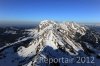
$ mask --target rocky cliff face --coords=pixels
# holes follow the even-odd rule
[[[53,21],[47,20],[43,20],[45,21],[41,21],[41,22],[38,27],[39,28],[32,29],[30,33],[29,34],[30,36],[14,43],[12,44],[8,47],[6,45],[6,50],[5,47],[0,50],[2,50],[0,56],[1,56],[0,63],[1,66],[7,66],[5,65],[16,66],[76,66],[74,65],[81,66],[87,66],[85,65],[92,66],[99,66],[100,56],[100,34],[97,32],[92,30],[85,26],[82,26],[78,24],[71,22],[61,23],[57,23]],[[33,40],[26,45],[26,44],[31,38]],[[59,61],[57,60],[62,59],[62,58],[64,59]],[[42,60],[47,60],[46,62]],[[24,42],[23,44],[21,43]],[[67,62],[64,62],[65,61]]]

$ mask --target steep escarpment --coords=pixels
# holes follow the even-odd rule
[[[79,65],[86,66],[86,65],[93,66],[99,66],[100,56],[100,39],[100,35],[95,32],[87,27],[85,26],[83,26],[73,22],[59,23],[53,22],[55,21],[47,20],[43,20],[45,21],[41,21],[41,22],[37,28],[32,29],[30,33],[28,34],[30,35],[26,40],[25,37],[23,41],[23,38],[19,43],[17,42],[13,43],[10,47],[8,47],[2,51],[1,52],[0,56],[1,54],[0,65],[3,66],[9,65],[12,66],[76,66],[74,65],[81,66]],[[58,62],[58,60],[55,64],[54,60],[52,63],[49,63],[49,61],[46,62],[42,60],[56,59],[57,60],[63,58],[64,58],[63,61],[66,61],[66,57],[68,59],[73,59],[73,61],[67,62]],[[87,58],[93,59],[93,61],[89,63],[86,62],[82,63],[84,62],[77,63],[78,57]],[[26,44],[27,40],[29,40],[32,39],[32,41]],[[21,42],[26,41],[22,46]],[[16,51],[16,52],[14,51],[15,49]],[[85,61],[87,61],[86,59]]]

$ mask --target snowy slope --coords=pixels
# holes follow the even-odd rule
[[[96,33],[94,33],[88,29],[78,24],[71,22],[61,23],[57,23],[53,21],[47,20],[43,20],[45,21],[41,21],[38,28],[26,30],[31,32],[29,33],[30,37],[24,38],[13,43],[8,46],[3,47],[5,48],[0,48],[1,52],[0,50],[0,66],[33,66],[88,66],[99,66],[100,56],[100,39]],[[66,63],[60,62],[54,63],[56,62],[49,63],[49,61],[46,62],[48,63],[42,62],[41,61],[43,60],[52,58],[53,59],[59,59],[63,57],[64,58],[73,59],[73,61],[70,61]],[[83,57],[87,58],[87,57],[91,59],[90,57],[92,57],[94,58],[93,62],[95,63],[77,63],[77,57]],[[22,45],[21,46],[21,42],[26,41],[31,39],[32,37],[32,41],[29,43],[28,43],[26,47]],[[92,35],[94,36],[91,36]]]

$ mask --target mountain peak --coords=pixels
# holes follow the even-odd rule
[[[48,58],[56,59],[54,58],[58,59],[63,57],[64,58],[75,58],[75,59],[72,63],[74,64],[71,66],[78,66],[78,64],[77,63],[73,63],[77,61],[76,57],[88,57],[88,55],[100,57],[100,53],[98,49],[100,49],[100,38],[96,34],[92,32],[88,32],[85,28],[85,27],[73,22],[59,23],[54,22],[56,21],[47,20],[43,20],[45,21],[40,21],[42,22],[38,25],[40,26],[31,31],[32,35],[31,35],[26,38],[27,37],[23,37],[22,41],[21,39],[7,46],[1,53],[4,53],[1,55],[3,55],[6,57],[1,59],[0,60],[0,66],[6,66],[10,64],[13,64],[9,66],[49,66],[52,64],[55,64],[52,66],[56,66],[54,65],[58,63],[49,63],[51,64],[46,63],[45,62],[41,63],[41,58],[44,59],[50,59]],[[57,66],[70,66],[69,63],[65,63],[59,62]],[[32,38],[32,42],[31,40],[30,43],[27,44],[27,41],[31,38]],[[87,66],[84,64],[82,64],[82,66]],[[16,61],[18,64],[16,65]],[[7,61],[8,62],[3,62],[5,61]],[[1,65],[2,63],[4,64],[2,65]],[[99,65],[97,64],[96,64],[97,66]],[[88,65],[91,66],[93,65]],[[24,43],[25,41],[26,43]],[[17,53],[17,57],[16,55]]]
[[[55,24],[55,21],[51,20],[44,20],[39,23],[41,24]]]
[[[56,22],[51,20],[44,20],[40,22],[39,27],[40,28],[44,28],[48,26],[56,24]]]

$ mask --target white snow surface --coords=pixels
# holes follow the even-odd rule
[[[53,21],[47,20],[43,20],[45,21],[41,21],[41,23],[39,25],[39,31],[36,29],[30,29],[26,31],[30,31],[29,35],[33,37],[28,37],[23,39],[10,44],[9,47],[10,46],[10,47],[4,50],[3,53],[4,53],[6,57],[2,59],[0,59],[0,66],[18,66],[18,64],[22,64],[18,62],[25,60],[26,61],[22,63],[26,63],[22,65],[25,66],[32,66],[33,63],[33,66],[35,66],[35,65],[36,64],[36,66],[39,66],[38,64],[34,63],[36,62],[38,63],[37,59],[41,58],[40,57],[40,56],[44,58],[44,59],[48,57],[46,55],[49,53],[53,56],[57,58],[66,57],[70,57],[68,58],[74,57],[79,55],[79,51],[83,51],[84,52],[83,48],[80,43],[75,42],[73,39],[72,35],[75,35],[76,33],[77,32],[81,34],[81,35],[85,35],[85,33],[86,29],[75,23],[70,23],[58,24]],[[19,43],[28,39],[31,39],[29,38],[33,38],[33,41],[29,43],[29,46],[27,47],[22,46],[18,47],[17,51],[18,52],[14,53],[13,48],[14,44]],[[67,64],[67,66],[76,66],[74,65],[80,66],[81,64],[80,65],[76,64]],[[7,47],[9,46],[4,46],[3,48],[0,48],[1,51],[2,49]],[[65,65],[61,63],[60,66],[64,66]],[[94,65],[90,64],[89,66],[95,66],[95,64]],[[82,64],[82,66],[86,66],[86,64]],[[47,66],[44,64],[42,65],[40,65],[41,66]],[[29,60],[31,57],[32,59],[29,62]],[[96,61],[100,61],[100,60],[96,59]],[[58,50],[59,52],[55,51]],[[82,56],[85,55],[84,53]],[[100,65],[97,65],[98,63],[96,65],[97,66],[98,66]],[[70,51],[73,50],[73,52]],[[14,60],[14,62],[11,61]],[[17,61],[16,59],[17,57]],[[48,47],[50,48],[47,48]],[[63,50],[60,50],[61,49]]]

